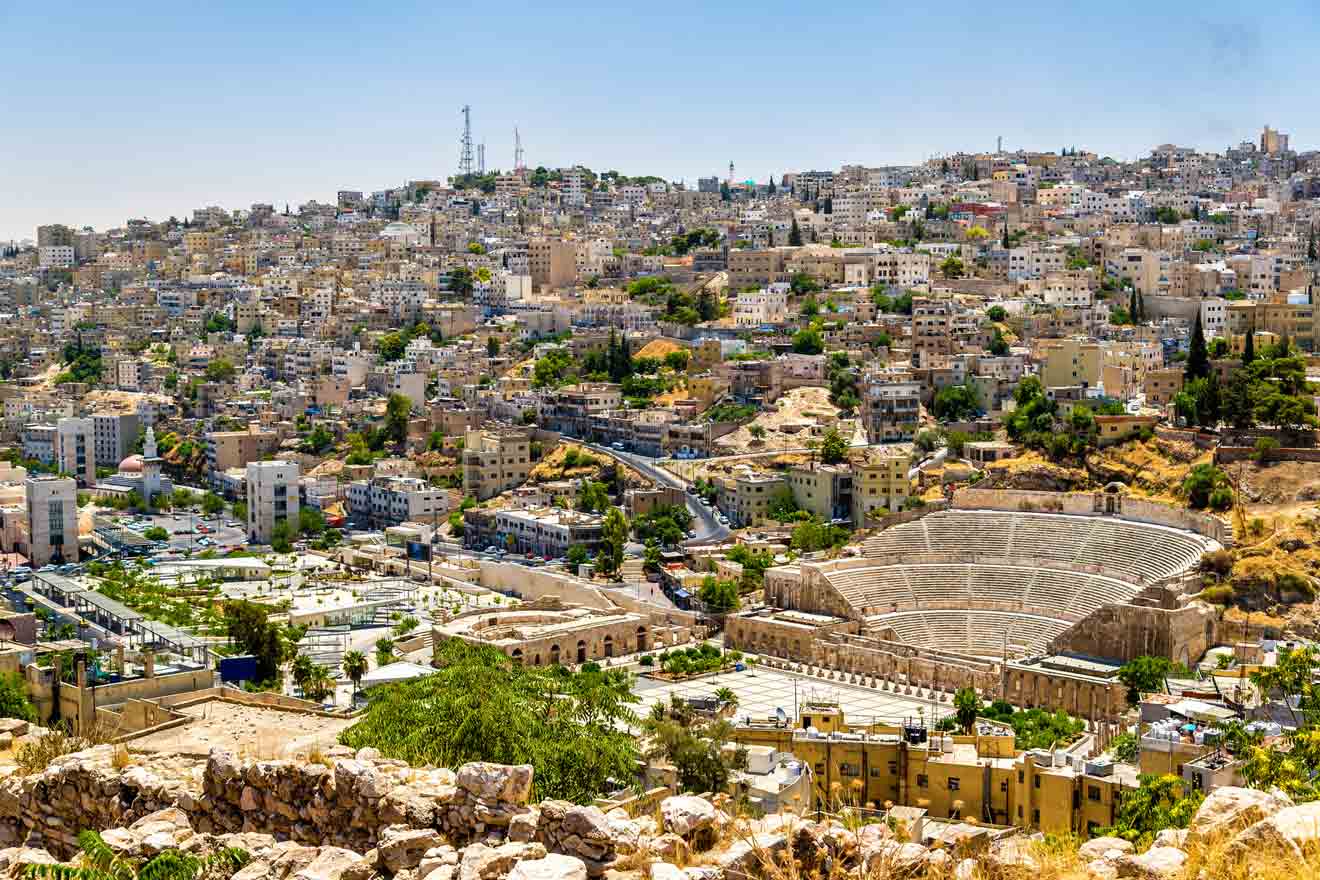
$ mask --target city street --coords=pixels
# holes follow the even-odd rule
[[[610,456],[623,463],[634,468],[657,483],[686,490],[687,484],[682,478],[656,465],[654,459],[633,453],[624,452],[596,444],[586,444],[591,450]],[[723,540],[731,534],[732,530],[719,522],[714,508],[700,504],[695,496],[687,494],[686,499],[688,510],[693,514],[695,537],[689,543],[711,543]]]

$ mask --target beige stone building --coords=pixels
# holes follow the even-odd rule
[[[463,485],[465,494],[484,500],[521,485],[526,481],[532,465],[530,458],[531,431],[523,428],[503,427],[469,428],[465,435],[462,463]]]

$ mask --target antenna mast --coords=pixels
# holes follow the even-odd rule
[[[484,175],[486,171],[485,155],[486,151],[486,145],[483,143],[477,145],[478,167],[478,172],[480,175]]]
[[[519,129],[515,126],[515,171],[521,171],[524,167],[524,151],[521,142]]]
[[[474,170],[473,147],[470,118],[470,105],[463,105],[462,112],[464,119],[464,130],[461,142],[461,149],[459,163],[459,170],[461,175],[470,176]]]

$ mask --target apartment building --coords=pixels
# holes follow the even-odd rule
[[[777,492],[785,487],[784,477],[780,475],[764,474],[748,472],[736,476],[720,485],[717,497],[717,505],[736,527],[750,527],[768,522],[770,502]]]
[[[868,449],[864,460],[853,462],[852,510],[851,515],[854,528],[867,528],[867,517],[879,516],[903,510],[912,491],[909,473],[915,459],[913,449],[906,444]]]
[[[205,435],[207,452],[208,472],[214,474],[234,468],[241,468],[252,462],[273,454],[278,448],[279,437],[275,431],[263,429],[254,423],[243,431],[210,432]]]
[[[848,520],[852,517],[854,490],[854,473],[847,464],[837,465],[814,463],[808,465],[791,467],[783,479],[792,492],[798,508],[809,512],[823,521]]]
[[[495,512],[495,529],[502,540],[501,547],[516,553],[522,553],[549,558],[563,558],[571,547],[580,545],[593,554],[603,545],[603,517],[597,514],[554,508],[513,508]]]
[[[800,724],[782,727],[766,724],[747,724],[736,727],[732,738],[744,746],[761,745],[791,753],[812,768],[812,800],[818,803],[834,803],[841,792],[860,803],[894,803],[900,809],[919,805],[932,818],[977,820],[1040,830],[1047,833],[1087,835],[1114,824],[1122,796],[1139,785],[1135,773],[1109,763],[1089,762],[1049,750],[1016,751],[1012,729],[986,726],[973,736],[934,733],[924,729],[882,724],[855,728],[848,725],[837,705],[808,703],[800,711]]]
[[[25,495],[29,537],[28,550],[30,565],[35,569],[50,563],[62,564],[78,561],[77,486],[73,478],[43,475],[28,477],[25,483]]]
[[[368,480],[360,480],[349,484],[346,493],[350,515],[355,522],[379,529],[407,522],[435,523],[443,516],[447,516],[450,508],[450,491],[434,487],[424,480],[415,477],[393,476],[378,476]]]
[[[532,286],[539,290],[552,290],[572,286],[576,281],[577,246],[574,242],[557,239],[536,238],[528,242],[528,263]]]
[[[297,531],[299,516],[299,467],[296,462],[278,461],[251,461],[246,464],[246,500],[248,511],[247,529],[250,542],[257,544],[269,544],[276,526],[281,523],[288,523],[291,535]]]
[[[743,290],[738,292],[733,309],[734,323],[740,327],[757,327],[767,325],[776,325],[784,323],[788,317],[788,302],[789,284],[780,282],[771,284],[754,290]]]
[[[465,494],[484,500],[521,485],[526,481],[531,468],[531,429],[510,427],[467,428],[462,454],[463,486]]]
[[[1083,337],[1076,337],[1068,339],[1048,340],[1042,344],[1042,361],[1040,369],[1041,381],[1045,388],[1076,386],[1091,388],[1099,386],[1102,381],[1103,353],[1101,344]]]
[[[142,417],[137,413],[93,413],[91,417],[92,421],[96,460],[103,465],[112,467],[133,453],[136,446],[138,437],[144,426]]]
[[[864,400],[861,414],[869,443],[892,443],[912,440],[920,415],[921,385],[905,373],[877,373],[864,377]]]
[[[538,424],[549,430],[576,437],[587,437],[591,427],[593,417],[621,407],[622,401],[621,385],[615,383],[599,382],[588,382],[561,388],[543,395],[540,405]]]
[[[37,460],[45,464],[54,464],[56,460],[57,438],[57,427],[53,424],[33,424],[25,427],[20,434],[20,440],[22,453],[25,458]]]
[[[787,256],[793,250],[780,248],[771,248],[762,250],[740,249],[730,250],[728,257],[729,284],[732,289],[740,289],[753,286],[762,287],[777,282],[787,282],[786,262]]]
[[[81,488],[96,485],[96,458],[94,450],[93,420],[89,418],[64,418],[57,421],[55,442],[56,464],[61,473],[73,477]]]

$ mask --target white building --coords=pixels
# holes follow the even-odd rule
[[[96,465],[93,420],[89,418],[61,418],[56,425],[55,449],[57,466],[62,473],[74,477],[81,487],[93,486],[96,482]]]
[[[736,326],[745,327],[780,324],[786,321],[788,316],[787,308],[789,284],[781,282],[776,282],[755,291],[739,291],[734,307],[734,315]]]
[[[29,476],[25,484],[26,506],[29,535],[28,554],[31,566],[35,569],[50,563],[69,563],[78,561],[77,488],[74,479],[51,476]]]
[[[368,523],[375,529],[406,522],[434,522],[440,517],[449,515],[450,495],[448,490],[432,487],[423,479],[398,476],[379,476],[368,480],[355,481],[349,485],[346,494],[350,514],[358,523]]]
[[[276,461],[252,461],[246,465],[246,480],[248,516],[247,529],[250,542],[261,544],[270,543],[276,525],[282,522],[288,522],[290,538],[297,531],[299,510],[299,467],[296,462]]]

